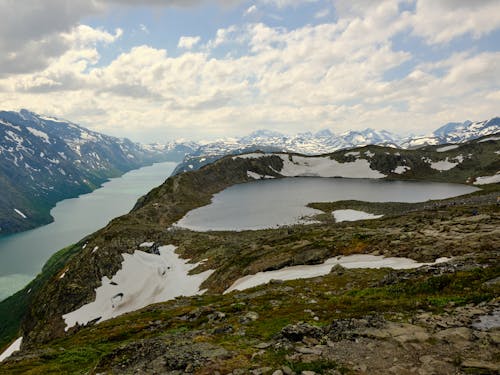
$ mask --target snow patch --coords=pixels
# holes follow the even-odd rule
[[[2,362],[3,361],[9,357],[15,352],[19,351],[21,347],[23,337],[19,337],[3,352],[0,355],[0,362]]]
[[[477,177],[475,183],[474,181],[474,185],[480,185],[496,183],[500,183],[500,171],[495,174],[496,175],[491,176],[487,176]]]
[[[151,304],[162,302],[181,296],[190,296],[204,293],[200,290],[200,286],[214,271],[208,270],[199,274],[192,275],[188,273],[200,264],[187,264],[188,260],[181,259],[175,252],[176,247],[171,245],[159,247],[160,255],[151,254],[138,250],[132,254],[124,253],[122,267],[111,279],[105,276],[101,279],[101,286],[97,288],[95,301],[81,307],[77,310],[62,316],[66,324],[65,331],[78,324],[83,325],[93,321],[101,322],[126,313],[137,310]]]
[[[483,139],[477,142],[480,143],[481,143],[489,141],[495,141],[500,140],[500,137],[490,137]]]
[[[94,253],[100,248],[97,246],[96,245],[92,251],[92,253]]]
[[[377,219],[383,217],[383,215],[376,215],[362,211],[349,209],[345,209],[341,210],[336,210],[332,212],[334,218],[337,223],[345,221],[354,221],[370,219]]]
[[[280,154],[280,156],[283,161],[283,168],[279,173],[284,176],[291,177],[304,176],[327,177],[362,178],[382,178],[387,176],[378,171],[371,169],[368,161],[364,159],[358,159],[353,162],[340,163],[328,157],[310,157],[292,156]]]
[[[31,133],[37,137],[42,138],[45,143],[50,143],[49,137],[46,133],[36,129],[29,127],[25,128]]]
[[[398,166],[392,171],[397,174],[402,174],[411,169],[409,166]]]
[[[251,171],[247,171],[247,176],[250,178],[257,179],[255,180],[266,179],[273,179],[276,177],[267,175],[261,175]]]
[[[357,152],[348,152],[345,154],[343,155],[346,157],[352,156],[355,157],[360,157],[360,153],[359,151]]]
[[[445,160],[435,162],[428,158],[424,157],[423,156],[422,160],[430,165],[431,168],[437,170],[441,171],[445,171],[449,170],[453,168],[459,164],[459,162],[452,162],[448,160],[448,156]]]
[[[304,265],[288,267],[278,270],[263,272],[259,272],[253,275],[249,275],[239,279],[232,284],[224,293],[228,293],[235,290],[243,290],[267,283],[272,280],[290,280],[310,278],[329,274],[334,265],[340,265],[346,268],[381,268],[404,269],[411,269],[420,267],[426,265],[430,265],[445,262],[449,260],[448,258],[439,258],[433,263],[419,263],[411,259],[405,258],[388,257],[359,254],[347,256],[339,256],[328,259],[323,263],[318,265]]]
[[[25,219],[27,219],[27,216],[22,212],[16,208],[13,210],[20,216]]]
[[[435,150],[438,152],[444,152],[449,151],[455,149],[459,147],[459,145],[451,145],[447,146],[441,147]]]
[[[139,247],[148,247],[148,248],[154,245],[154,242],[144,242],[140,244]]]
[[[233,155],[232,159],[235,160],[239,158],[242,159],[249,159],[260,158],[266,156],[265,154],[261,153],[248,153],[250,154],[246,154],[234,156]]]

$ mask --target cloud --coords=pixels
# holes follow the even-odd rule
[[[329,14],[330,16],[330,10],[329,8],[325,8],[315,13],[314,17],[317,19],[319,19],[327,17]]]
[[[309,3],[315,3],[321,1],[319,0],[259,0],[261,3],[275,6],[279,8],[283,8],[292,6],[295,7]]]
[[[500,2],[493,0],[467,1],[468,0],[444,0],[440,1],[424,0],[418,0],[416,3],[416,11],[412,18],[413,33],[424,38],[430,44],[445,43],[466,34],[471,34],[475,39],[489,33],[496,29],[500,26]]]
[[[247,8],[245,12],[245,16],[251,16],[257,14],[258,10],[257,6],[254,4]]]
[[[200,36],[193,37],[187,36],[181,36],[178,43],[178,48],[189,49],[191,49],[200,42],[201,38]]]
[[[429,49],[438,49],[442,43],[470,31],[447,29],[448,21],[441,21],[441,28],[432,36],[415,27],[425,13],[415,3],[402,2],[380,1],[335,1],[336,21],[292,28],[272,27],[263,23],[248,23],[221,28],[201,41],[200,36],[183,36],[179,40],[180,55],[170,55],[165,49],[144,45],[131,47],[108,63],[100,64],[99,46],[117,42],[122,30],[108,31],[83,25],[69,26],[64,31],[41,33],[37,40],[46,39],[46,45],[58,50],[46,52],[45,63],[34,71],[24,67],[15,74],[0,76],[0,100],[5,108],[28,107],[36,111],[68,118],[105,132],[150,141],[162,141],[171,136],[202,137],[245,134],[252,129],[266,127],[288,132],[326,128],[341,130],[369,127],[401,131],[404,127],[418,133],[431,130],[444,122],[469,119],[478,120],[497,115],[500,80],[500,52],[478,52],[470,47],[439,59],[413,55],[411,50],[396,49],[392,41],[396,35],[414,33],[433,45]],[[472,12],[474,18],[480,15],[480,8],[458,1],[457,12],[450,15],[453,20],[464,8]],[[406,72],[388,80],[385,75],[403,66]],[[435,27],[436,20],[430,19],[425,31]],[[285,1],[275,5],[285,7]]]
[[[0,1],[0,14],[4,15],[0,24],[0,75],[15,74],[39,71],[49,65],[53,59],[61,56],[71,48],[64,36],[78,26],[80,21],[85,17],[106,12],[113,6],[135,6],[190,7],[197,6],[204,2],[203,0],[89,0],[82,1],[68,0],[31,0],[13,1]],[[211,0],[218,4],[228,6],[236,4],[240,0]]]

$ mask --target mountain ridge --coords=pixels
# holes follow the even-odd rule
[[[116,177],[128,171],[156,162],[182,158],[190,149],[183,145],[173,144],[165,146],[151,145],[144,147],[127,139],[122,139],[105,135],[90,130],[71,122],[41,115],[23,109],[19,112],[0,111],[0,188],[3,192],[0,198],[0,236],[29,229],[51,222],[50,210],[58,201],[90,192],[112,177]]]
[[[278,151],[299,153],[309,155],[314,155],[334,152],[338,150],[369,145],[380,145],[389,147],[412,148],[424,147],[428,145],[435,145],[453,143],[463,143],[484,136],[500,132],[500,118],[496,117],[489,120],[475,122],[467,121],[460,123],[449,123],[439,128],[431,134],[423,136],[400,137],[386,130],[376,130],[369,128],[362,130],[354,130],[336,134],[327,128],[314,133],[309,132],[292,135],[287,135],[277,132],[265,130],[258,130],[238,139],[225,139],[199,144],[196,150],[186,155],[185,159],[178,165],[172,174],[176,174],[197,169],[229,154],[239,154],[257,150],[274,152]]]

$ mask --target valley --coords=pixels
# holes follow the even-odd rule
[[[142,168],[129,172],[120,177],[104,183],[102,187],[87,194],[60,202],[50,212],[54,219],[52,223],[35,229],[7,236],[0,237],[0,301],[21,289],[31,281],[40,271],[45,262],[58,250],[74,243],[89,234],[103,227],[112,219],[129,211],[140,196],[163,182],[171,173],[176,163],[166,162]]]
[[[0,111],[0,188],[3,192],[0,196],[0,236],[11,234],[35,228],[53,221],[50,211],[60,201],[91,192],[111,178],[118,177],[131,170],[158,162],[182,160],[187,150],[183,145],[140,145],[129,140],[105,135],[90,130],[69,121],[40,115],[24,109],[18,112]]]

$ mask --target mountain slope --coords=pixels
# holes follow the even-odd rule
[[[486,140],[469,142],[450,151],[440,152],[434,148],[419,150],[400,150],[377,146],[370,146],[348,151],[341,151],[318,157],[310,157],[294,154],[255,154],[242,157],[226,157],[197,171],[174,176],[139,200],[131,213],[114,220],[106,227],[82,241],[73,248],[74,256],[49,282],[33,295],[28,314],[24,321],[23,334],[27,346],[65,335],[65,323],[62,316],[76,310],[95,299],[95,289],[100,286],[103,280],[111,279],[121,267],[125,254],[131,254],[147,242],[181,245],[182,232],[164,230],[180,219],[190,210],[208,204],[214,194],[234,184],[251,181],[259,176],[272,176],[276,177],[306,175],[386,178],[391,179],[406,179],[464,183],[468,180],[471,184],[476,178],[495,175],[500,169],[500,141]],[[230,285],[243,271],[235,260],[220,258],[224,254],[218,254],[211,263],[205,263],[196,270],[205,272],[215,265],[217,270],[202,284],[211,291],[220,292]],[[187,243],[181,253],[185,257],[201,261],[205,254],[193,250],[200,246],[204,249],[217,248],[208,235],[199,235],[204,239],[194,240],[194,248]],[[237,248],[240,240],[226,232]]]
[[[60,200],[90,192],[109,178],[118,176],[127,171],[158,161],[167,160],[173,156],[168,152],[178,152],[176,159],[183,157],[179,154],[183,150],[175,150],[175,146],[170,148],[150,146],[146,148],[127,139],[119,139],[91,131],[73,123],[53,118],[44,117],[25,110],[18,112],[0,112],[0,189],[2,193],[0,197],[0,235],[26,230],[51,221],[49,210]]]
[[[185,371],[190,360],[192,368],[212,374],[215,370],[226,373],[242,367],[244,373],[256,368],[287,363],[296,370],[312,369],[320,373],[336,364],[355,370],[348,362],[365,363],[367,349],[379,362],[369,364],[385,369],[384,354],[408,368],[418,366],[409,359],[441,360],[444,353],[451,358],[443,373],[455,373],[456,367],[484,366],[493,354],[488,345],[477,358],[477,350],[464,350],[465,345],[475,349],[481,340],[492,341],[495,334],[471,328],[472,314],[485,315],[494,312],[498,287],[491,283],[498,275],[499,217],[496,205],[498,185],[484,186],[485,191],[446,200],[413,204],[387,204],[382,207],[365,202],[321,202],[314,204],[331,217],[331,210],[344,205],[384,211],[387,216],[381,220],[347,223],[325,221],[320,224],[244,232],[195,232],[172,228],[172,224],[193,208],[209,203],[214,193],[234,184],[247,182],[264,175],[341,175],[352,168],[340,170],[339,165],[362,167],[359,178],[370,174],[391,179],[414,179],[472,183],[477,177],[493,175],[500,170],[500,141],[491,136],[444,151],[434,146],[419,150],[399,150],[385,147],[371,146],[315,157],[293,154],[258,154],[224,158],[197,171],[174,176],[142,198],[131,213],[112,221],[109,225],[55,256],[38,282],[0,304],[0,312],[6,306],[18,306],[19,315],[25,315],[22,329],[23,351],[5,364],[5,371],[20,373],[39,366],[41,372],[93,371],[105,373]],[[119,288],[114,278],[139,249],[147,255],[147,264],[168,244],[177,247],[177,254],[192,260],[192,273],[201,274],[214,270],[202,285],[210,294],[157,304],[102,323],[90,322],[87,328],[73,326],[67,332],[64,316],[95,300],[97,287]],[[337,267],[329,274],[319,278],[281,283],[275,282],[252,290],[220,295],[242,276],[298,265],[315,265],[338,255],[364,254],[406,257],[422,262],[432,262],[441,257],[453,258],[451,262],[427,266],[414,272],[381,270],[347,270]],[[142,298],[155,291],[149,284],[140,294]],[[364,345],[364,352],[349,350],[358,342]],[[310,368],[305,355],[316,355]],[[159,263],[151,276],[162,275]],[[327,351],[326,346],[334,348],[339,357]],[[119,304],[119,292],[112,301]],[[350,353],[347,359],[340,355]]]

